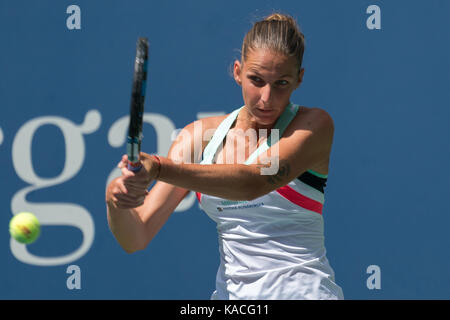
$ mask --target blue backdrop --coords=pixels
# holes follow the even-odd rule
[[[171,142],[171,131],[210,113],[227,113],[242,105],[241,91],[229,74],[229,69],[239,52],[244,35],[255,21],[277,10],[295,16],[306,38],[304,83],[292,96],[293,103],[327,109],[336,123],[324,212],[327,255],[347,299],[449,299],[450,267],[448,244],[449,209],[444,201],[449,194],[447,166],[450,160],[448,140],[449,135],[450,32],[446,23],[450,8],[450,2],[445,0],[419,1],[291,1],[142,1],[49,1],[0,0],[0,206],[2,231],[0,235],[0,299],[208,299],[215,286],[215,277],[219,261],[215,225],[199,208],[192,193],[179,207],[146,250],[129,255],[120,248],[107,226],[104,193],[107,181],[117,174],[114,169],[125,149],[124,140],[136,39],[143,35],[150,39],[149,81],[143,144],[144,152],[166,154]],[[13,214],[21,211],[33,211],[42,222],[42,234],[38,241],[27,247],[10,240],[7,226]]]

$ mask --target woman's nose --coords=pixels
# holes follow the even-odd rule
[[[266,103],[269,102],[271,95],[272,88],[271,88],[270,84],[267,83],[265,86],[261,87],[261,100]]]

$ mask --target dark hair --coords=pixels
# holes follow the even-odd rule
[[[255,23],[248,33],[244,37],[241,54],[242,63],[244,63],[248,56],[249,51],[256,49],[268,49],[288,56],[292,56],[296,58],[298,66],[298,71],[300,71],[302,63],[305,44],[304,35],[300,30],[296,22],[291,16],[279,13],[275,13],[268,16],[262,20]]]

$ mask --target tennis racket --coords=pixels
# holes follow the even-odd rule
[[[130,118],[128,131],[127,144],[128,165],[128,169],[135,172],[139,171],[142,168],[139,160],[139,156],[141,149],[143,119],[145,95],[146,88],[147,72],[148,50],[149,46],[147,38],[140,38],[137,40],[136,51],[136,56],[134,66],[134,70],[130,109]]]

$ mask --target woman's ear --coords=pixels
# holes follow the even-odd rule
[[[299,74],[298,76],[296,88],[298,88],[300,85],[303,79],[305,69],[303,68],[301,68],[300,72],[299,70]]]
[[[242,85],[241,75],[242,65],[240,62],[241,61],[236,60],[234,63],[233,69],[233,73],[235,81],[239,84],[237,85]]]

